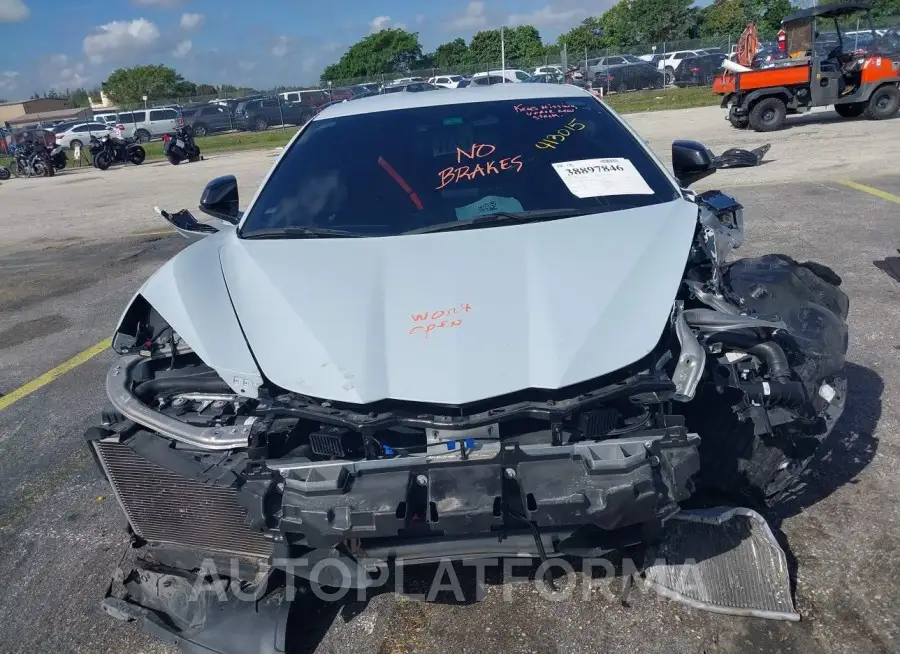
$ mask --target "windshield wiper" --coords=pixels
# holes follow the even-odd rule
[[[471,219],[442,223],[404,232],[403,235],[431,233],[476,228],[487,225],[496,226],[533,222],[566,218],[590,214],[599,212],[594,208],[590,209],[581,209],[567,208],[569,209],[536,210],[517,212],[497,212],[476,217]]]
[[[343,230],[313,227],[286,226],[288,227],[269,228],[254,230],[247,234],[241,234],[241,238],[246,239],[274,239],[311,238],[357,238],[363,235]]]

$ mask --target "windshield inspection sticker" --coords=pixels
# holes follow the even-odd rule
[[[622,158],[610,158],[608,159],[592,159],[554,163],[551,165],[574,196],[582,198],[622,195],[652,195],[654,192],[629,160]]]
[[[468,220],[483,215],[488,215],[499,212],[520,212],[524,210],[520,202],[514,198],[490,195],[486,196],[471,204],[461,207],[455,209],[456,216],[457,220]]]

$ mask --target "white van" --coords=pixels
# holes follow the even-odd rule
[[[525,71],[518,69],[506,69],[504,70],[499,69],[476,73],[472,77],[473,79],[488,76],[502,76],[507,82],[514,83],[519,83],[530,77],[531,75]]]

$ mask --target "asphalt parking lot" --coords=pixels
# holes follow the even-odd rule
[[[766,166],[719,172],[701,186],[732,190],[746,208],[747,236],[741,256],[781,251],[800,260],[815,259],[836,269],[851,300],[848,405],[841,422],[794,497],[766,516],[784,540],[796,578],[796,605],[803,617],[800,623],[780,623],[703,614],[647,593],[637,593],[627,605],[598,592],[558,602],[545,600],[530,582],[503,587],[495,578],[482,602],[422,603],[384,592],[365,603],[315,604],[296,616],[297,650],[320,652],[772,652],[891,652],[900,650],[900,591],[893,574],[900,566],[900,478],[900,285],[877,265],[888,257],[898,257],[900,197],[900,122],[840,121],[822,113],[798,118],[789,130],[767,136],[730,129],[717,108],[629,116],[664,161],[673,138],[704,140],[714,151],[773,143]],[[186,167],[155,164],[100,172],[92,169],[70,171],[51,179],[13,180],[0,189],[0,479],[0,652],[175,652],[136,630],[100,614],[99,604],[126,542],[121,512],[94,468],[82,437],[104,406],[103,379],[114,355],[95,346],[108,336],[126,303],[143,279],[186,244],[151,211],[154,203],[170,209],[195,206],[204,183],[214,176],[232,172],[239,178],[244,206],[273,161],[273,151],[218,156]],[[42,379],[44,374],[86,350],[85,360]],[[431,583],[429,570],[418,579],[408,570],[411,585]],[[15,391],[35,380],[34,392]]]

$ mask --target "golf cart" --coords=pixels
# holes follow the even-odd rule
[[[779,44],[790,56],[771,67],[757,70],[726,63],[726,72],[715,79],[713,87],[715,93],[724,96],[720,107],[729,108],[728,119],[734,127],[741,129],[749,127],[757,131],[773,131],[783,128],[786,115],[808,111],[813,107],[833,105],[839,115],[846,118],[863,116],[872,120],[882,120],[896,115],[900,106],[900,51],[891,43],[879,38],[871,26],[871,3],[857,1],[817,6],[792,13],[782,21],[785,38]],[[839,20],[857,12],[865,12],[873,40],[865,51],[845,49]],[[821,39],[816,24],[825,21],[833,21],[837,36],[837,42]]]

